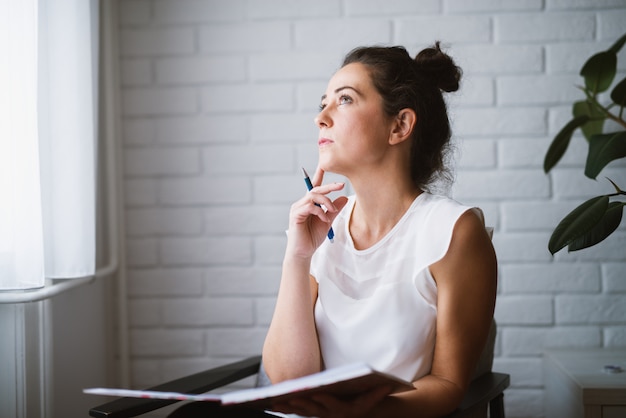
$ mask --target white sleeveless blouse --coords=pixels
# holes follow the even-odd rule
[[[380,241],[366,250],[355,250],[348,228],[350,218],[355,201],[353,195],[334,222],[335,237],[333,243],[327,240],[312,257],[311,272],[319,284],[318,299],[315,306],[315,316],[324,366],[330,368],[357,361],[366,362],[376,369],[387,372],[409,381],[414,381],[430,372],[435,342],[437,305],[437,289],[428,267],[442,258],[448,250],[454,226],[459,217],[470,208],[448,198],[424,193],[418,196],[394,228]]]

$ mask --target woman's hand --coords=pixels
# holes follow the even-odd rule
[[[296,398],[287,403],[275,405],[273,410],[279,412],[296,414],[308,417],[329,418],[357,418],[372,417],[371,410],[392,392],[390,387],[379,387],[362,394],[350,401],[343,401],[331,395],[322,393],[313,395],[309,398]]]
[[[344,189],[345,183],[333,183],[325,185],[321,185],[323,179],[324,171],[318,167],[312,180],[313,189],[290,207],[289,226],[287,253],[297,257],[307,258],[312,256],[315,251],[323,242],[335,218],[347,202],[347,198],[343,196],[339,197],[333,201],[327,195],[332,192]]]

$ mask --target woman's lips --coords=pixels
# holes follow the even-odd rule
[[[318,146],[324,146],[329,144],[333,142],[331,139],[325,138],[320,138],[318,141]]]

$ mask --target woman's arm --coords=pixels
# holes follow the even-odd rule
[[[292,205],[290,212],[288,240],[282,268],[282,275],[275,309],[263,349],[264,368],[273,383],[314,373],[320,371],[322,362],[314,317],[314,307],[317,296],[317,282],[310,275],[311,258],[318,247],[326,239],[326,235],[331,223],[346,203],[348,198],[340,197],[332,202],[326,195],[331,192],[341,190],[344,185],[339,183],[320,186],[324,172],[318,169],[314,177],[315,187],[301,199]],[[327,207],[326,213],[320,205]]]
[[[453,411],[463,398],[487,339],[492,322],[497,290],[497,264],[495,252],[482,220],[472,211],[468,211],[460,217],[455,226],[450,246],[444,258],[430,267],[438,288],[437,331],[434,355],[431,373],[415,382],[416,391],[389,397],[391,409],[420,411],[420,416],[441,416]],[[392,417],[392,413],[383,416]]]
[[[275,310],[263,349],[263,360],[265,371],[273,384],[281,381],[314,373],[321,370],[321,357],[314,318],[314,306],[317,296],[317,284],[314,278],[309,276],[308,269],[289,260],[285,260],[283,264],[283,272]]]

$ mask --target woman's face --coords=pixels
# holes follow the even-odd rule
[[[391,127],[394,118],[386,115],[383,110],[383,101],[381,95],[376,91],[366,67],[359,63],[351,63],[342,68],[330,79],[326,92],[322,97],[319,115],[314,119],[319,131],[318,143],[320,167],[326,171],[348,175],[356,168],[364,168],[381,162],[388,150]]]

